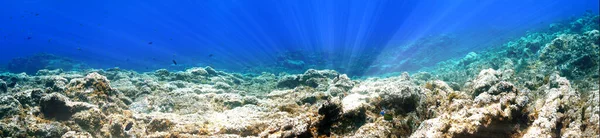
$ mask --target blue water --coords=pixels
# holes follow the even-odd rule
[[[441,58],[461,57],[470,52],[500,45],[529,31],[541,28],[547,28],[549,24],[581,15],[588,10],[598,14],[598,0],[508,0],[488,1],[474,0],[452,1],[426,0],[267,0],[196,0],[174,1],[140,0],[77,1],[71,0],[2,0],[0,4],[0,65],[6,65],[12,58],[29,56],[39,53],[48,53],[69,58],[86,63],[93,68],[108,68],[117,67],[141,71],[149,71],[162,68],[178,70],[196,66],[212,66],[218,69],[232,71],[272,71],[303,70],[307,68],[333,69],[354,75],[366,75],[397,71],[418,69],[423,66],[403,66],[377,70],[358,68],[402,62],[403,59],[418,55],[422,48],[434,49],[439,45],[420,47],[424,40],[445,36],[453,42],[438,50],[451,52],[441,54]],[[305,63],[300,67],[282,66],[281,62],[296,63],[301,61]]]

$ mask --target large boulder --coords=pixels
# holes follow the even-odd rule
[[[473,96],[475,97],[476,96],[481,93],[486,91],[499,81],[500,73],[499,74],[496,70],[489,68],[491,69],[488,69],[482,70],[476,78],[476,79],[472,81]]]
[[[1,79],[0,80],[0,95],[2,93],[6,93],[8,90],[8,86],[7,86],[6,82]]]
[[[442,83],[435,84],[440,86],[432,87],[432,90],[446,96],[442,96],[435,102],[425,102],[431,106],[437,106],[435,110],[438,115],[433,116],[434,118],[424,120],[410,137],[477,137],[486,136],[492,133],[501,137],[508,137],[520,131],[518,126],[523,125],[523,116],[522,109],[528,104],[528,97],[524,94],[519,92],[512,83],[499,81],[494,70],[489,69],[481,71],[479,76],[472,82],[476,83],[472,93],[479,92],[473,100],[466,92],[452,91],[448,86]],[[499,128],[503,131],[498,132]]]
[[[293,88],[299,86],[307,86],[315,88],[319,90],[327,90],[332,83],[337,87],[345,89],[349,89],[349,87],[352,87],[353,83],[349,80],[347,76],[339,74],[335,71],[331,70],[320,70],[308,69],[304,74],[296,75],[287,75],[280,78],[276,86],[279,88]]]
[[[402,76],[394,77],[383,79],[368,79],[364,81],[352,88],[351,93],[356,93],[370,95],[370,104],[376,107],[385,108],[393,111],[398,114],[405,114],[414,111],[420,103],[424,93],[423,89],[410,81],[408,75],[404,75]]]
[[[80,102],[71,102],[68,97],[58,93],[53,93],[45,96],[40,99],[40,104],[39,102],[41,112],[44,116],[46,118],[51,118],[62,121],[66,121],[70,119],[72,115],[80,111],[81,111],[93,108],[97,108],[97,106],[86,103]]]

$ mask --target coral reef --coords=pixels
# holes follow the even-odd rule
[[[35,74],[38,70],[45,69],[51,69],[49,70],[57,69],[61,69],[69,71],[75,71],[84,69],[88,68],[86,64],[71,59],[58,56],[50,54],[43,53],[39,53],[28,57],[15,58],[10,61],[7,66],[8,71],[18,73],[24,72],[28,74]]]
[[[418,73],[403,73],[384,78],[351,79],[346,75],[333,70],[308,69],[301,74],[272,73],[250,74],[229,73],[208,67],[197,67],[179,71],[172,71],[164,69],[143,73],[115,68],[103,70],[89,69],[74,71],[64,71],[60,69],[43,69],[33,73],[0,73],[0,137],[321,137],[597,137],[600,133],[599,78],[599,16],[587,15],[570,23],[551,26],[548,32],[535,32],[497,48],[468,53],[464,58],[447,60],[430,69],[425,69]],[[305,60],[306,65],[317,61]]]

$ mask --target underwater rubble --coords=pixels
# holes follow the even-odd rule
[[[27,73],[0,73],[0,137],[233,137],[447,137],[599,137],[600,132],[599,55],[600,36],[598,15],[587,15],[568,24],[552,25],[549,32],[535,32],[505,44],[502,48],[470,53],[461,59],[453,59],[439,63],[435,68],[412,74],[406,73],[385,78],[350,79],[347,75],[331,70],[319,70],[309,69],[301,74],[278,74],[264,73],[259,75],[231,73],[216,70],[210,67],[199,67],[174,72],[164,69],[143,73],[115,68],[104,70],[89,69],[78,71],[70,71],[42,69],[31,75]]]

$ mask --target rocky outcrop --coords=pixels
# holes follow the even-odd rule
[[[96,106],[83,102],[71,102],[67,97],[62,95],[62,94],[57,93],[53,93],[45,96],[40,99],[40,110],[44,116],[46,118],[58,120],[63,121],[70,120],[72,115],[80,111],[89,109],[93,108],[97,108]]]
[[[533,121],[532,126],[528,128],[523,137],[584,137],[581,132],[582,130],[581,126],[582,114],[580,107],[575,107],[580,98],[578,93],[572,89],[570,83],[567,79],[556,74],[552,74],[551,81],[548,85],[549,90],[544,90],[544,97],[536,100],[533,106],[530,107],[533,112],[529,114],[530,117]]]
[[[438,82],[434,90],[447,96],[440,98],[435,105],[441,105],[434,108],[436,114],[434,118],[426,120],[417,128],[416,132],[411,135],[411,137],[453,137],[466,136],[471,137],[475,136],[498,135],[509,137],[520,131],[519,125],[525,125],[525,120],[522,111],[529,101],[527,96],[515,89],[514,85],[508,82],[500,81],[497,79],[489,79],[493,78],[495,70],[491,69],[481,71],[474,81],[473,90],[481,92],[473,99],[466,93],[453,91],[445,84]]]

